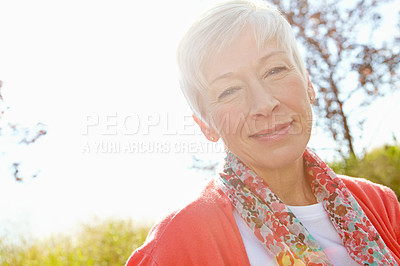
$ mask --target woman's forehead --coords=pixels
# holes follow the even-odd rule
[[[222,40],[213,40],[205,47],[207,55],[204,58],[202,65],[206,65],[210,62],[215,61],[215,58],[227,57],[238,54],[243,54],[256,51],[260,52],[266,48],[271,49],[281,50],[290,53],[289,44],[287,43],[282,43],[278,35],[272,34],[259,33],[260,29],[258,29],[252,25],[246,25],[241,31],[237,32],[232,32],[232,34],[223,37]],[[227,50],[229,52],[227,55]]]
[[[269,60],[284,59],[290,59],[290,55],[285,48],[278,44],[275,39],[266,41],[260,46],[254,35],[251,31],[249,31],[240,33],[233,42],[222,49],[217,53],[210,57],[208,61],[204,65],[203,72],[206,79],[210,84],[221,76],[227,76],[231,72],[235,72],[238,68],[251,67],[256,69],[261,66],[265,65]]]

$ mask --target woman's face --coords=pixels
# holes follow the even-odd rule
[[[205,107],[212,130],[220,135],[228,149],[247,165],[257,172],[257,169],[262,168],[274,169],[283,167],[301,158],[310,137],[312,122],[312,113],[310,105],[310,97],[314,95],[313,86],[307,87],[309,81],[303,77],[297,68],[291,55],[273,42],[269,42],[259,49],[255,40],[252,30],[244,30],[232,44],[224,49],[215,57],[206,63],[204,73],[209,86]]]

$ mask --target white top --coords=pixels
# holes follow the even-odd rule
[[[353,261],[346,251],[341,239],[336,230],[330,221],[328,216],[321,203],[317,203],[317,204],[305,206],[287,206],[294,214],[297,218],[317,241],[320,245],[329,259],[333,264],[338,266],[349,265],[360,265]],[[254,234],[245,222],[235,210],[233,213],[238,227],[242,237],[251,266],[262,265],[275,265],[276,261],[275,258],[270,257],[264,245],[256,238]]]

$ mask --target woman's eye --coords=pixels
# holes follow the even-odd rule
[[[274,68],[269,71],[268,70],[267,76],[270,75],[278,74],[279,73],[287,69],[286,67],[276,67]]]
[[[218,96],[218,99],[221,99],[230,95],[231,95],[238,90],[240,89],[238,88],[231,88],[227,89]]]

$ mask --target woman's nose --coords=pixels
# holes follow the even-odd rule
[[[279,107],[280,101],[276,98],[272,92],[272,90],[266,87],[259,83],[252,85],[250,91],[249,103],[250,109],[250,115],[253,119],[257,119],[261,117],[266,117],[271,116],[274,111]]]

